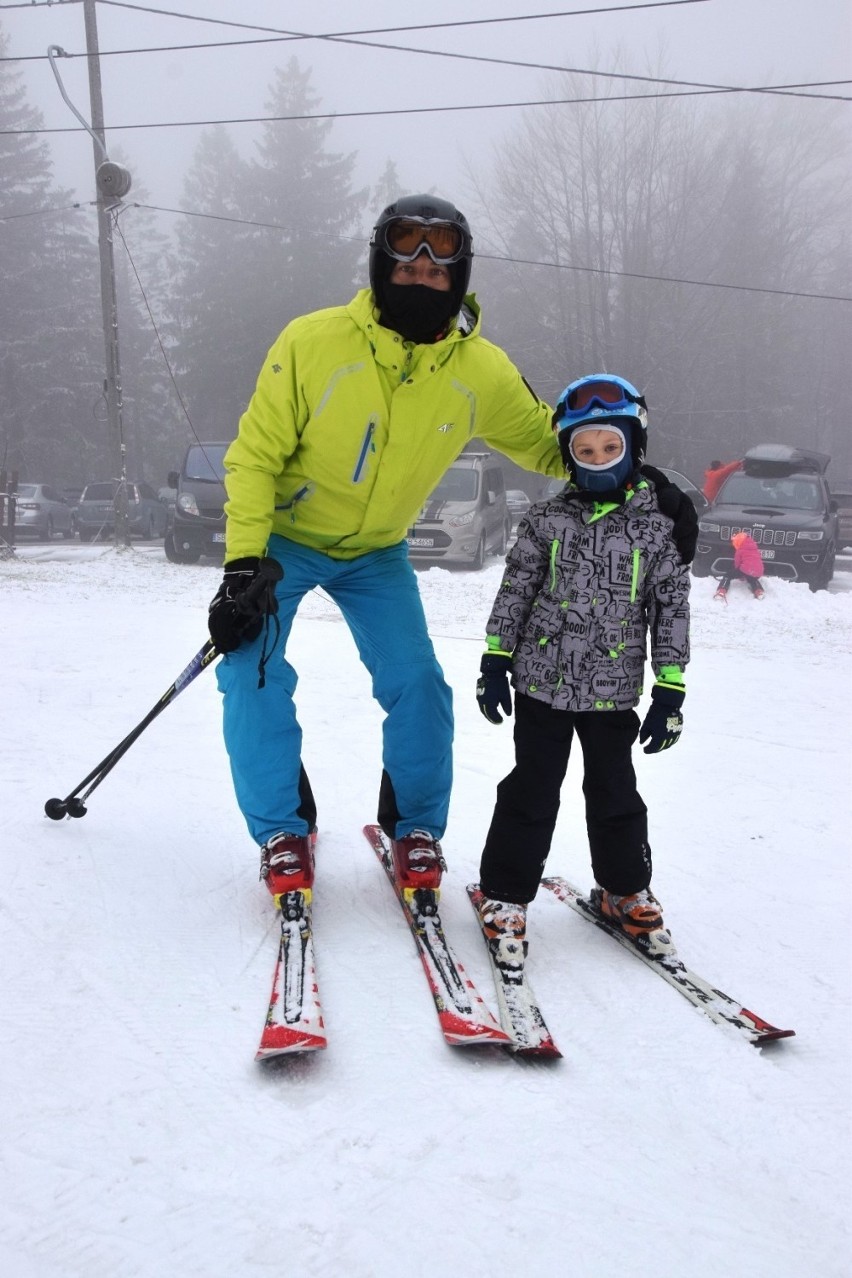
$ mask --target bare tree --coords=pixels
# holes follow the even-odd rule
[[[700,473],[712,454],[740,455],[751,444],[770,439],[821,446],[836,453],[838,467],[852,474],[852,452],[839,392],[840,376],[831,377],[825,364],[849,337],[849,305],[795,296],[798,292],[850,296],[850,267],[845,233],[847,168],[843,168],[837,106],[802,100],[650,98],[625,102],[614,99],[536,109],[501,143],[490,180],[478,176],[476,226],[485,231],[491,252],[481,252],[476,274],[489,332],[512,352],[542,396],[553,397],[573,376],[604,369],[621,372],[644,387],[654,410],[653,457]],[[550,83],[553,98],[601,98],[601,86],[572,75]]]

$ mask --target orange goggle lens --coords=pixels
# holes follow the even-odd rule
[[[457,259],[463,249],[463,240],[460,228],[454,224],[444,223],[426,223],[402,219],[389,223],[385,231],[386,242],[391,252],[409,257],[414,256],[424,245],[435,262],[450,262]]]

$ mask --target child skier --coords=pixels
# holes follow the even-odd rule
[[[527,905],[536,895],[550,848],[574,732],[583,748],[585,813],[595,884],[591,897],[601,914],[621,927],[644,951],[656,957],[674,952],[658,901],[649,890],[652,871],[645,804],[638,792],[630,750],[638,735],[648,754],[674,746],[682,730],[683,672],[689,656],[689,575],[671,538],[672,521],[660,512],[653,486],[639,472],[648,439],[645,399],[628,381],[604,373],[574,381],[560,396],[553,421],[569,481],[561,494],[533,505],[523,519],[487,624],[487,647],[476,692],[481,711],[491,723],[502,723],[501,709],[511,715],[510,675],[515,691],[515,768],[498,784],[496,804],[481,860],[479,910],[486,936],[495,943],[523,938]],[[641,697],[648,632],[655,680],[642,729],[634,708]]]
[[[765,594],[760,579],[765,567],[759,547],[752,537],[744,531],[737,531],[732,535],[731,540],[734,550],[733,568],[723,576],[713,598],[727,602],[727,595],[732,579],[736,578],[745,581],[755,599],[762,599]]]

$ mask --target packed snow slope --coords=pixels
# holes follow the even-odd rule
[[[0,1272],[12,1278],[482,1278],[495,1274],[615,1278],[632,1271],[684,1278],[848,1278],[850,1250],[850,692],[852,681],[852,575],[840,573],[827,593],[771,580],[760,604],[735,585],[727,608],[713,602],[711,581],[693,582],[693,641],[683,738],[675,750],[636,761],[650,813],[656,888],[682,957],[707,978],[797,1037],[757,1050],[707,1020],[614,943],[544,892],[529,911],[529,973],[565,1060],[550,1066],[525,1064],[496,1049],[458,1050],[444,1045],[414,945],[392,891],[359,829],[374,818],[380,767],[380,716],[347,628],[322,593],[307,598],[292,633],[306,762],[321,808],[314,928],[328,1051],[266,1067],[254,1062],[276,954],[276,918],[230,787],[214,674],[206,672],[149,728],[93,796],[85,819],[52,823],[42,813],[46,798],[65,795],[147,713],[204,642],[206,606],[220,579],[215,566],[174,567],[154,548],[43,547],[0,561],[3,785],[0,884],[0,1131]],[[427,570],[419,578],[439,657],[456,694],[456,768],[442,913],[452,944],[491,1007],[495,1005],[484,950],[464,888],[474,879],[498,781],[512,764],[511,724],[493,727],[480,716],[473,695],[486,618],[502,572],[497,559],[480,574]],[[572,761],[548,871],[590,886],[577,759]]]

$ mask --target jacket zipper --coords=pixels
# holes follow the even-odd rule
[[[352,483],[359,483],[363,479],[369,453],[375,451],[375,446],[373,442],[373,437],[376,431],[377,421],[376,417],[370,417],[361,446],[352,478]]]

